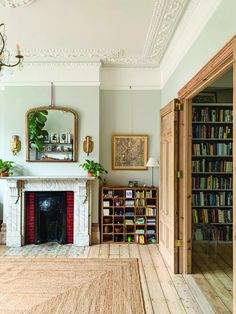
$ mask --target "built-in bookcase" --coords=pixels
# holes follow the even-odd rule
[[[232,104],[222,104],[218,103],[214,104],[202,104],[198,103],[192,105],[192,211],[193,233],[193,240],[198,241],[232,241],[232,225],[233,217],[232,188],[233,186],[232,177],[233,163],[232,165],[233,127]]]
[[[101,242],[104,243],[148,243],[158,243],[158,188],[152,187],[102,187],[101,212]]]

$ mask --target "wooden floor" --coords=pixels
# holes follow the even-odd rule
[[[213,313],[232,313],[233,299],[233,277],[232,264],[233,260],[232,255],[233,251],[232,248],[232,244],[219,243],[207,244],[193,244],[193,272],[192,276],[195,281],[198,285],[204,295],[210,303],[213,309]]]
[[[205,263],[198,264],[199,256],[203,257],[206,252],[205,248],[200,246],[194,249],[195,258],[194,256],[194,275],[175,275],[171,273],[165,264],[159,252],[158,246],[155,244],[148,245],[124,244],[103,244],[96,245],[86,248],[82,258],[138,258],[139,264],[140,275],[144,301],[147,314],[152,313],[159,313],[163,314],[168,313],[204,313],[208,314],[213,313],[230,313],[232,306],[232,271],[229,264],[230,258],[225,256],[220,262],[221,266],[224,270],[226,274],[216,271],[216,266],[213,261],[213,256],[208,258],[211,263]],[[0,245],[0,256],[5,252],[6,247]],[[211,265],[209,270],[207,264]],[[230,249],[227,253],[230,254]]]

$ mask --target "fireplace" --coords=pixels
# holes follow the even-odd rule
[[[73,243],[73,225],[74,195],[73,191],[57,191],[51,192],[26,192],[26,244],[39,244],[49,242],[57,242],[61,244],[69,244]]]
[[[8,186],[8,209],[6,219],[7,226],[6,241],[6,245],[10,247],[18,247],[30,243],[40,243],[50,241],[55,241],[61,243],[69,243],[80,246],[86,246],[90,245],[91,239],[91,216],[92,182],[95,178],[71,176],[63,177],[46,177],[21,176],[17,177],[11,177],[7,178]],[[46,205],[48,196],[50,199],[50,205]]]

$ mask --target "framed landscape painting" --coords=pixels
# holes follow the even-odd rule
[[[112,137],[112,170],[147,170],[146,164],[148,159],[148,135],[125,135],[114,134]]]

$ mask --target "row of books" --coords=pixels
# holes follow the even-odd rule
[[[233,120],[233,111],[230,109],[224,109],[216,108],[218,109],[212,108],[199,108],[193,107],[192,116],[192,120],[198,122],[232,122]]]
[[[192,205],[195,206],[232,206],[232,192],[210,192],[212,193],[206,192],[201,192],[197,193],[193,193],[192,196]]]
[[[192,147],[193,148],[192,151],[193,155],[202,156],[211,155],[209,156],[216,155],[223,156],[232,155],[232,144],[231,142],[229,143],[207,143],[193,144]]]
[[[213,227],[208,228],[204,228],[198,227],[200,228],[194,228],[193,233],[193,239],[196,241],[232,241],[232,235],[233,231],[232,226],[228,226],[222,225],[223,226],[219,226],[212,228]]]
[[[192,213],[192,217],[193,223],[232,223],[233,218],[232,214],[232,210],[225,210],[219,209],[215,208],[217,209],[193,209]]]
[[[194,125],[192,130],[192,134],[193,138],[200,138],[209,139],[213,138],[222,139],[232,138],[233,136],[233,128],[230,126],[222,126],[198,125]]]
[[[214,161],[210,161],[203,158],[204,159],[198,160],[196,160],[192,161],[192,166],[193,172],[217,172],[232,173],[233,169],[233,165],[232,161],[218,160]]]
[[[139,225],[141,225],[145,224],[145,218],[136,218],[135,221],[132,217],[132,219],[127,219],[126,217],[125,222],[125,224],[128,225],[134,225],[134,222]],[[155,225],[156,223],[156,219],[154,218],[147,218],[146,220],[146,224],[151,225]]]
[[[195,189],[206,189],[210,190],[217,189],[232,189],[232,177],[220,177],[214,176],[210,175],[212,176],[208,176],[200,177],[202,176],[196,177],[192,177],[192,188]]]
[[[146,216],[156,216],[156,208],[146,208]]]
[[[135,198],[152,198],[156,196],[154,195],[156,192],[152,190],[148,190],[146,191],[135,191]]]
[[[138,206],[145,206],[145,199],[138,199],[135,201],[135,205]]]
[[[156,208],[152,207],[148,207],[146,208],[137,208],[136,211],[136,215],[156,216]],[[129,216],[134,216],[135,214],[135,210],[133,209],[123,210],[125,209],[115,209],[114,211],[114,215],[119,216],[124,216],[122,215]],[[103,211],[103,215],[106,216],[112,216],[113,214],[113,210],[110,208],[104,208]]]

